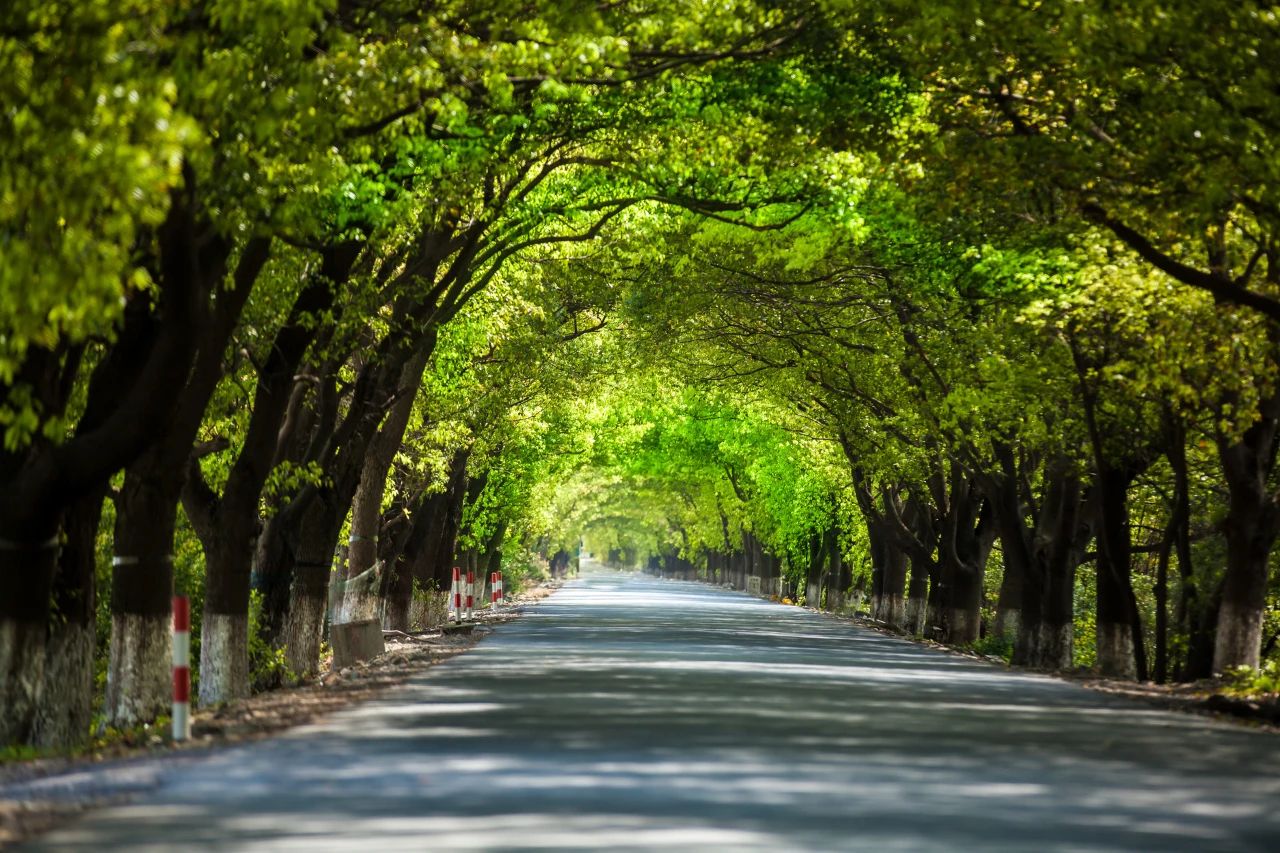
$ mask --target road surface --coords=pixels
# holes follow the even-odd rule
[[[1280,738],[1107,697],[1072,685],[926,649],[802,610],[696,584],[596,572],[584,575],[468,652],[376,701],[274,739],[222,751],[167,771],[156,788],[129,804],[92,813],[31,845],[39,850],[317,850],[642,849],[942,851],[1211,851],[1280,850]]]

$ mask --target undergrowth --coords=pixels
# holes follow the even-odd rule
[[[1235,696],[1255,696],[1268,694],[1275,695],[1280,694],[1280,661],[1272,660],[1263,663],[1258,670],[1248,666],[1240,666],[1225,674],[1224,692]]]

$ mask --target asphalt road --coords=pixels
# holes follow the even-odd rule
[[[466,653],[380,700],[274,739],[228,750],[163,772],[156,787],[128,805],[97,811],[45,837],[30,850],[317,850],[640,849],[943,851],[1207,851],[1280,850],[1280,738],[1113,699],[1050,678],[1016,673],[864,631],[812,613],[696,584],[589,573]]]

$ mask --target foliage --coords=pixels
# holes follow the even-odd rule
[[[687,561],[698,573],[758,542],[798,594],[837,554],[863,589],[885,570],[876,534],[935,570],[945,559],[958,494],[986,511],[1012,482],[1012,518],[1035,537],[1053,460],[1090,492],[1108,468],[1132,469],[1129,578],[1141,637],[1167,643],[1175,671],[1192,661],[1226,575],[1233,501],[1278,494],[1275,441],[1266,436],[1280,385],[1280,223],[1274,10],[1250,4],[1083,0],[1068,4],[773,2],[528,3],[518,14],[491,0],[340,5],[332,0],[187,3],[16,0],[0,17],[0,246],[0,477],[14,495],[25,474],[60,485],[93,467],[106,421],[127,437],[139,426],[103,401],[140,380],[164,329],[207,327],[239,295],[247,300],[209,347],[218,380],[202,411],[190,468],[216,501],[245,488],[253,527],[294,524],[316,494],[339,503],[343,462],[369,455],[352,435],[390,433],[388,412],[407,393],[414,405],[387,469],[371,475],[384,535],[465,472],[458,553],[502,562],[511,592],[540,579],[559,550]],[[207,559],[191,513],[179,512],[173,542],[176,590],[191,596],[197,661]],[[1075,665],[1097,666],[1097,562],[1072,566]],[[114,505],[107,503],[96,543],[97,689],[105,673]],[[256,687],[287,681],[283,650],[271,646],[263,597],[250,598],[250,659]],[[45,502],[54,526],[78,495],[102,487],[143,449],[130,448],[100,477]],[[1004,542],[985,566],[981,619],[996,620]],[[1170,630],[1156,637],[1156,565],[1168,550]],[[234,272],[257,240],[270,240],[269,257],[243,294]],[[1262,569],[1264,634],[1278,631],[1274,556]],[[1262,448],[1245,484],[1229,463],[1252,442]],[[329,260],[352,250],[350,274],[328,280]],[[420,352],[427,366],[403,388],[400,371]],[[1171,547],[1184,498],[1187,553]],[[272,380],[283,339],[297,360]],[[1173,460],[1185,457],[1189,477],[1180,500]],[[981,648],[1008,657],[1008,638],[987,637]],[[185,387],[162,387],[152,395],[184,399]]]
[[[294,677],[289,668],[284,648],[276,647],[271,643],[264,620],[263,597],[259,591],[253,590],[250,595],[248,626],[250,679],[250,684],[255,691],[269,689],[291,681]]]
[[[1271,659],[1258,668],[1243,666],[1226,673],[1226,682],[1223,690],[1230,694],[1241,696],[1280,695],[1280,662]]]
[[[1008,635],[992,633],[981,638],[970,646],[970,650],[980,655],[1002,659],[1007,663],[1011,661],[1013,653],[1013,640]]]

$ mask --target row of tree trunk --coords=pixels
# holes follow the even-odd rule
[[[241,351],[229,346],[251,288],[269,262],[274,241],[254,237],[234,252],[193,202],[194,178],[175,201],[160,235],[155,274],[159,296],[136,295],[126,308],[124,329],[87,376],[87,399],[73,438],[0,456],[0,742],[66,746],[88,736],[93,691],[96,541],[105,498],[115,499],[111,648],[105,713],[108,723],[126,725],[152,718],[167,707],[169,627],[175,533],[180,502],[205,551],[205,582],[200,651],[199,700],[208,705],[248,694],[248,612],[251,587],[261,590],[269,640],[286,650],[289,668],[300,677],[316,670],[338,537],[354,507],[347,575],[359,575],[377,561],[402,571],[387,572],[386,591],[398,596],[388,609],[402,615],[414,572],[421,582],[447,586],[446,543],[456,536],[458,483],[451,478],[443,498],[411,493],[396,497],[412,521],[390,537],[382,535],[381,494],[441,327],[475,291],[467,286],[482,230],[426,230],[405,266],[415,281],[440,282],[439,287],[406,287],[408,272],[374,271],[362,241],[336,243],[318,252],[280,325],[251,364],[257,376],[247,426],[225,479],[217,488],[205,477],[201,457],[228,447],[226,439],[197,440],[211,402],[227,371],[244,371]],[[49,390],[45,412],[66,409],[81,364],[77,352],[61,351],[29,356],[26,381]],[[340,295],[357,274],[390,296],[396,322],[378,332],[362,317],[344,325]],[[276,507],[263,516],[269,476],[283,465],[320,473],[269,497]],[[123,485],[113,493],[110,478],[123,468]]]
[[[893,628],[963,646],[991,632],[1010,641],[1015,664],[1058,671],[1073,666],[1077,572],[1091,563],[1096,600],[1096,661],[1100,674],[1119,678],[1195,679],[1240,662],[1257,666],[1268,559],[1278,530],[1272,497],[1264,487],[1273,461],[1280,412],[1273,398],[1242,440],[1223,442],[1223,463],[1238,469],[1230,478],[1231,505],[1223,530],[1229,556],[1222,583],[1207,595],[1198,587],[1192,561],[1185,435],[1174,432],[1166,450],[1175,481],[1168,523],[1157,553],[1155,660],[1150,664],[1132,579],[1133,544],[1129,500],[1131,486],[1153,461],[1141,451],[1106,465],[1087,479],[1076,462],[1061,454],[1033,459],[1010,445],[994,444],[992,465],[972,469],[955,462],[938,468],[925,486],[873,484],[848,446],[854,489],[865,524],[871,564],[870,614]],[[648,570],[666,577],[697,578],[746,590],[753,576],[769,591],[781,565],[750,531],[741,532],[741,548],[705,552],[702,572],[675,552],[652,558]],[[837,611],[855,594],[835,526],[811,534],[802,589],[797,591],[809,605]],[[1174,672],[1169,652],[1169,562],[1178,560],[1180,588],[1174,622],[1190,642]],[[992,625],[983,625],[984,583],[988,560],[998,540],[1004,567]]]

